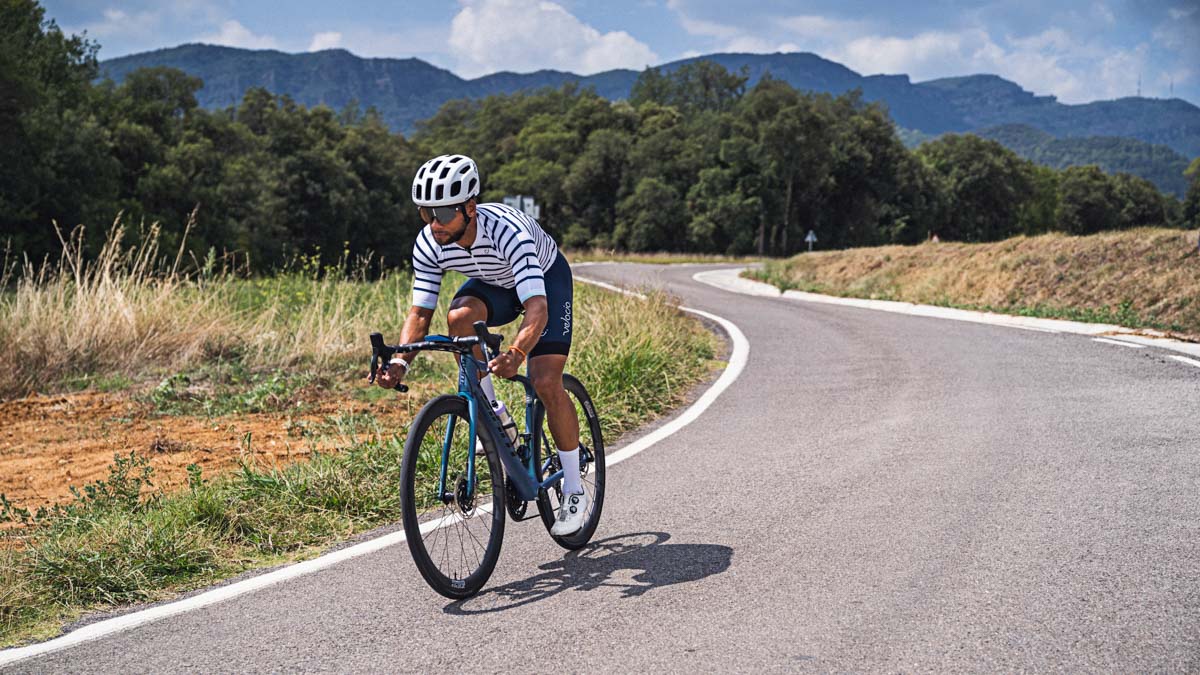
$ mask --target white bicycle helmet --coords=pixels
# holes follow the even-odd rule
[[[426,161],[416,173],[412,187],[412,200],[418,206],[448,206],[460,204],[479,194],[480,183],[478,170],[474,160],[462,155],[442,155]]]

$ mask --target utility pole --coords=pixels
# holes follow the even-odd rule
[[[1140,72],[1138,76],[1137,87],[1137,95],[1140,99],[1141,95],[1141,75]]]

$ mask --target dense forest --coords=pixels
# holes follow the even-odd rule
[[[613,102],[572,84],[536,92],[449,101],[409,138],[391,132],[374,110],[307,108],[262,89],[250,89],[237,105],[209,112],[196,104],[201,81],[175,69],[151,68],[130,72],[121,83],[92,83],[98,71],[94,43],[62,33],[34,0],[0,0],[0,140],[8,160],[0,165],[0,234],[15,254],[37,259],[59,248],[53,221],[66,228],[85,223],[87,240],[97,245],[119,212],[127,225],[159,223],[167,246],[186,238],[192,257],[235,256],[250,268],[264,271],[302,254],[329,263],[346,254],[406,265],[419,222],[408,196],[411,174],[425,158],[443,152],[467,153],[479,162],[488,201],[513,192],[535,196],[542,205],[542,223],[562,244],[623,249],[785,255],[801,250],[806,231],[815,230],[822,248],[920,242],[935,234],[944,240],[985,241],[1053,230],[1081,233],[1146,225],[1200,226],[1200,167],[1193,161],[1184,202],[1129,174],[1108,175],[1095,166],[1059,170],[1038,166],[995,142],[970,135],[947,135],[909,151],[885,110],[856,94],[808,94],[767,76],[747,88],[747,75],[701,60],[667,71],[648,69],[640,75],[628,100]]]
[[[1027,125],[1004,125],[974,132],[979,136],[997,141],[1023,157],[1036,163],[1060,169],[1068,167],[1095,164],[1108,173],[1126,172],[1146,178],[1163,191],[1181,197],[1185,197],[1188,183],[1184,173],[1188,166],[1188,160],[1167,146],[1151,144],[1131,138],[1112,137],[1058,138]]]

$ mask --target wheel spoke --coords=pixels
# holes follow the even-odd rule
[[[461,401],[445,397],[443,409],[429,421],[419,417],[413,424],[413,433],[421,436],[410,438],[406,448],[413,456],[406,455],[404,473],[405,511],[413,514],[405,523],[407,531],[413,521],[422,532],[411,532],[409,541],[416,561],[427,581],[442,594],[455,597],[474,592],[491,571],[499,551],[499,539],[503,534],[503,504],[499,504],[499,513],[495,502],[500,499],[496,486],[502,475],[485,453],[476,457],[474,495],[466,495],[468,465],[474,450],[468,442],[470,424]],[[439,484],[443,474],[449,502],[439,495]],[[460,582],[473,577],[472,589],[466,590]],[[453,417],[457,418],[451,433],[448,421]],[[459,408],[455,413],[446,411],[450,407]],[[421,414],[433,409],[431,404]]]

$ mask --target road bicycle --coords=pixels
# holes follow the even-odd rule
[[[403,452],[400,488],[404,529],[411,554],[423,578],[436,592],[455,600],[477,594],[492,574],[500,554],[506,515],[517,521],[539,517],[549,532],[562,499],[562,470],[546,420],[546,412],[529,379],[519,375],[509,379],[522,384],[525,394],[524,429],[513,443],[479,385],[480,376],[489,372],[488,363],[498,351],[503,336],[489,333],[484,322],[475,323],[475,336],[451,337],[434,334],[419,342],[387,346],[379,333],[370,334],[373,351],[369,379],[371,383],[396,354],[423,351],[443,351],[459,355],[458,393],[438,396],[429,401],[413,419]],[[579,418],[581,448],[580,469],[590,503],[583,527],[572,535],[551,537],[562,547],[573,551],[586,545],[597,528],[605,499],[605,457],[600,421],[594,405],[581,381],[566,373],[562,382]],[[474,347],[480,347],[484,360],[475,359]],[[401,382],[396,389],[405,393],[409,388]],[[531,502],[537,513],[528,513]]]

